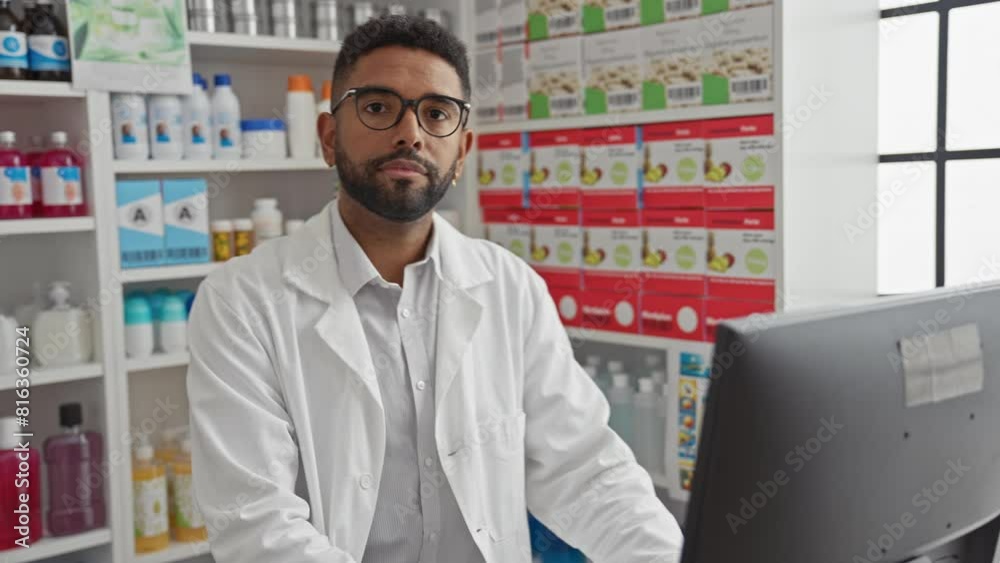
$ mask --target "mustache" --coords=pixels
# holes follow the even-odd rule
[[[413,161],[423,166],[426,171],[429,178],[434,178],[438,176],[439,172],[438,167],[428,160],[420,156],[415,150],[408,148],[401,148],[389,154],[369,160],[366,167],[371,173],[377,170],[383,165],[394,160],[400,159]]]

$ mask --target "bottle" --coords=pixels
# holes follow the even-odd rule
[[[121,160],[145,160],[149,158],[150,152],[146,101],[143,95],[126,93],[116,93],[111,95],[112,126],[114,131],[115,149],[115,158]]]
[[[603,395],[607,398],[609,389],[602,386],[602,383],[598,369],[594,366],[588,365],[583,367],[585,371],[589,376],[592,380],[598,387]]]
[[[170,295],[164,299],[159,319],[160,334],[159,347],[165,353],[179,353],[187,350],[187,310],[184,300],[176,295]]]
[[[32,545],[42,537],[41,478],[41,455],[36,448],[19,448],[21,437],[16,435],[30,431],[19,426],[16,417],[2,417],[0,421],[0,487],[0,510],[12,524],[0,527],[0,551],[15,548],[24,549],[15,542],[25,536],[14,526],[24,526],[24,520],[27,520],[27,544]],[[27,495],[27,499],[22,499],[22,495]]]
[[[180,99],[176,96],[170,95],[151,95],[148,102],[149,112],[149,141],[153,160],[180,160],[183,154],[182,112]]]
[[[155,461],[153,448],[144,437],[136,448],[133,466],[133,494],[135,541],[136,554],[150,553],[163,550],[169,546],[168,510],[167,481],[164,467]]]
[[[183,158],[191,160],[207,160],[212,158],[211,105],[206,92],[207,86],[203,77],[198,73],[194,73],[193,78],[194,88],[192,94],[185,98],[183,108],[183,119],[184,135]]]
[[[278,208],[278,203],[276,199],[270,198],[262,198],[255,200],[255,207],[251,215],[254,224],[255,246],[258,246],[269,240],[283,236],[282,229],[283,217],[281,212]]]
[[[73,151],[67,148],[68,138],[64,131],[55,131],[50,136],[50,148],[38,160],[42,189],[42,216],[53,217],[85,216],[88,212],[84,194],[82,159]]]
[[[33,207],[30,171],[25,155],[15,148],[16,138],[14,131],[1,131],[0,136],[0,220],[32,218],[34,212]]]
[[[190,317],[190,312],[192,308],[194,300],[196,296],[195,292],[188,290],[179,290],[174,294],[178,297],[184,302],[187,316]]]
[[[126,298],[124,307],[125,311],[125,340],[127,357],[132,359],[147,358],[153,354],[155,346],[153,315],[149,301],[144,295],[131,295]]]
[[[270,0],[270,7],[272,26],[272,34],[279,37],[294,38],[298,36],[296,12],[296,4],[295,0]]]
[[[599,377],[599,385],[608,390],[609,391],[613,388],[613,375],[624,372],[624,362],[617,360],[609,360],[607,363],[607,368]]]
[[[64,536],[104,527],[106,523],[106,511],[104,499],[103,438],[99,433],[80,429],[83,422],[81,403],[66,403],[59,406],[59,417],[62,434],[50,437],[44,444],[44,454],[48,478],[48,529],[52,536]]]
[[[168,288],[162,287],[152,292],[149,296],[149,300],[152,316],[154,333],[155,349],[162,352],[160,345],[162,340],[161,335],[161,326],[162,308],[164,300],[173,293]]]
[[[211,226],[213,253],[213,260],[217,262],[224,262],[230,259],[234,256],[233,227],[233,221],[223,220],[212,221]]]
[[[324,80],[322,84],[321,95],[320,101],[317,104],[316,113],[317,117],[322,114],[330,111],[332,103],[332,80]],[[315,143],[316,147],[315,156],[320,157],[322,156],[322,144],[318,133],[315,137]]]
[[[658,353],[650,353],[645,356],[644,360],[645,370],[644,377],[653,377],[653,372],[660,370],[662,370],[663,358],[663,352]]]
[[[59,81],[69,82],[71,78],[69,46],[65,27],[55,14],[52,0],[38,0],[35,8],[26,19],[25,30],[27,37],[30,77],[36,80]]]
[[[12,0],[0,0],[0,80],[22,80],[28,78],[29,67],[27,41],[23,23],[11,9]]]
[[[629,446],[633,446],[633,393],[630,387],[629,375],[624,373],[615,373],[613,377],[613,385],[609,392],[609,399],[611,411],[609,425]]]
[[[255,245],[254,234],[254,224],[253,219],[234,219],[234,244],[235,256],[249,255],[252,251]]]
[[[639,390],[634,397],[634,450],[638,463],[650,473],[664,474],[665,426],[665,417],[661,411],[662,397],[655,391],[656,387],[655,382],[650,378],[640,378],[639,383]]]
[[[162,463],[169,473],[169,464],[177,458],[180,454],[180,444],[181,436],[187,432],[187,426],[182,426],[164,429],[161,434],[161,439],[158,445],[155,449],[154,456],[157,462]]]
[[[184,438],[180,444],[180,454],[171,464],[170,479],[172,526],[175,540],[181,542],[199,542],[206,541],[208,537],[207,530],[204,519],[195,501],[192,478],[191,443],[190,438]]]
[[[50,308],[39,313],[32,324],[32,340],[38,344],[40,350],[44,348],[46,353],[35,355],[37,361],[47,367],[58,367],[79,365],[90,361],[93,352],[92,331],[89,317],[85,311],[70,305],[71,289],[70,283],[65,281],[55,281],[50,284],[48,294]]]
[[[216,74],[214,78],[215,87],[211,101],[213,136],[213,157],[217,159],[239,159],[242,151],[242,145],[240,127],[240,103],[231,86],[231,78],[229,74]]]
[[[31,147],[26,156],[26,161],[30,169],[33,206],[33,212],[34,216],[39,217],[43,215],[42,204],[42,193],[41,170],[39,163],[43,155],[47,152],[44,146],[44,137],[40,135],[33,135],[29,138]]]
[[[293,75],[288,77],[288,89],[286,97],[286,109],[288,129],[288,144],[290,157],[296,159],[315,158],[316,134],[316,106],[311,79],[308,75]]]

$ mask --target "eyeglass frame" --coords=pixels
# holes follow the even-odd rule
[[[446,138],[452,136],[461,129],[467,126],[468,120],[471,113],[471,103],[465,100],[441,94],[428,94],[416,99],[407,99],[393,89],[379,86],[367,86],[348,89],[331,109],[331,115],[335,115],[338,110],[348,97],[354,96],[356,114],[360,122],[368,128],[375,131],[384,131],[392,129],[400,123],[408,108],[412,107],[419,127],[428,134],[436,138]],[[417,110],[419,104],[423,101],[432,98],[446,99],[457,104],[464,116],[460,116],[459,122],[454,131],[446,135],[436,135],[425,128]],[[381,92],[390,93],[398,97],[402,102],[401,108],[394,122],[386,128],[379,129],[369,126],[361,116],[359,105],[359,95],[370,92]]]

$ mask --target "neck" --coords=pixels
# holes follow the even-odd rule
[[[338,199],[338,209],[346,227],[361,247],[383,279],[402,286],[404,269],[409,264],[420,261],[424,258],[433,226],[433,219],[431,213],[411,223],[399,223],[387,220],[373,213],[342,191]]]

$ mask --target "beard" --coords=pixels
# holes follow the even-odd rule
[[[398,223],[414,222],[432,211],[446,194],[457,167],[457,158],[446,173],[442,175],[438,167],[420,156],[412,149],[402,148],[390,154],[360,163],[352,162],[341,148],[343,143],[337,142],[335,150],[336,165],[342,187],[348,195],[371,212],[387,220]],[[417,188],[413,180],[403,179],[380,181],[377,175],[381,166],[395,159],[406,159],[420,164],[426,171],[427,185]]]

